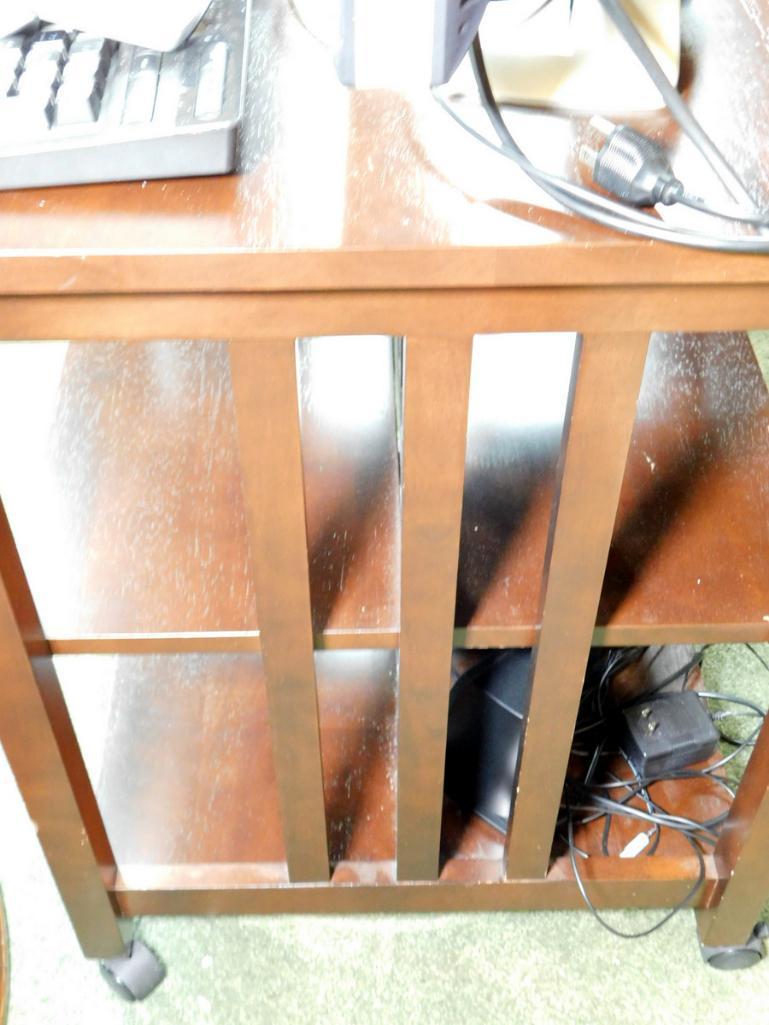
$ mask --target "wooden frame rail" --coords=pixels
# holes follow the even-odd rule
[[[684,285],[672,290],[658,286],[266,294],[44,296],[0,299],[0,321],[5,338],[43,340],[51,334],[87,341],[116,337],[139,342],[160,337],[229,338],[252,560],[258,587],[260,633],[60,639],[50,646],[43,636],[6,518],[0,523],[0,672],[9,682],[0,698],[0,735],[31,813],[42,824],[41,841],[86,953],[111,955],[120,942],[109,901],[123,914],[268,910],[352,910],[579,906],[576,886],[564,864],[550,865],[551,843],[625,462],[650,329],[749,328],[764,316],[765,286],[728,284],[714,289]],[[294,337],[341,333],[392,333],[406,337],[398,766],[397,866],[374,885],[338,866],[331,880],[313,648]],[[501,858],[487,878],[465,877],[458,859],[438,879],[445,740],[473,333],[568,329],[581,322],[585,329],[573,376],[542,594],[542,621],[503,879]],[[116,867],[49,657],[53,651],[253,651],[263,652],[289,883],[259,884],[246,868],[211,888],[180,871],[136,885]],[[762,901],[749,887],[757,875],[767,836],[769,743],[766,729],[698,899],[707,940],[739,942]],[[696,876],[696,866],[683,860],[619,864],[616,859],[596,859],[586,876],[600,906],[676,904]]]
[[[314,662],[294,338],[286,338],[250,346],[244,342],[231,343],[230,354],[249,529],[260,613],[262,652],[268,685],[273,750],[280,794],[289,876],[292,883],[326,880],[329,873]]]
[[[403,481],[403,510],[404,532],[402,556],[401,639],[398,710],[398,878],[402,880],[437,879],[438,870],[450,675],[465,459],[466,431],[473,338],[446,339],[409,336],[406,340]]]

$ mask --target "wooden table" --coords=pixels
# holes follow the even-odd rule
[[[769,400],[744,332],[769,319],[769,261],[690,251],[613,234],[554,210],[506,162],[468,139],[429,98],[344,91],[326,54],[276,1],[256,8],[242,174],[218,179],[108,185],[0,194],[0,328],[3,338],[112,344],[2,348],[4,454],[0,519],[0,735],[85,953],[102,958],[123,949],[115,914],[553,907],[582,906],[567,859],[550,851],[589,645],[769,639],[767,492]],[[457,829],[443,809],[443,765],[451,649],[535,644],[536,660],[515,812],[506,844],[477,820]],[[764,145],[769,82],[761,73],[769,7],[744,0],[686,6],[686,82],[691,101],[758,195],[769,198]],[[696,901],[703,941],[743,942],[769,889],[769,730],[764,730]],[[698,875],[691,849],[673,836],[654,858],[591,857],[583,871],[599,907],[674,905]],[[563,169],[583,128],[520,116],[518,130],[535,158]],[[403,408],[388,367],[393,347],[377,335],[406,337]],[[649,120],[696,176],[705,174],[661,114]],[[713,798],[679,786],[674,810],[705,806]]]

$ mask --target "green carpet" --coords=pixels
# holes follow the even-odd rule
[[[769,959],[749,971],[722,974],[704,966],[698,953],[693,912],[683,912],[655,936],[639,941],[622,941],[608,934],[586,913],[547,913],[312,917],[302,916],[206,919],[144,919],[138,933],[161,954],[169,969],[168,979],[143,1005],[125,1005],[102,984],[95,966],[82,958],[36,842],[35,836],[5,763],[0,758],[0,876],[9,916],[12,982],[9,1025],[297,1025],[326,1021],[343,1025],[469,1025],[503,1020],[508,1025],[625,1025],[643,1022],[685,1025],[734,1020],[744,1025],[765,1025],[769,1017]],[[769,677],[743,645],[710,648],[704,661],[707,687],[741,693],[769,704]],[[656,918],[653,912],[616,912],[609,917],[622,929],[638,929]],[[769,335],[755,337],[769,375]],[[769,661],[769,644],[758,648]]]

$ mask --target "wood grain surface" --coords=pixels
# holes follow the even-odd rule
[[[261,864],[268,877],[286,881],[285,849],[271,743],[264,672],[259,655],[196,655],[192,656],[58,657],[57,668],[116,858],[123,872],[137,866]],[[395,862],[395,726],[396,666],[394,652],[320,652],[317,657],[318,693],[324,785],[331,861]]]
[[[507,875],[512,878],[535,878],[546,875],[585,674],[615,512],[628,451],[649,341],[645,333],[614,336],[585,334],[575,352],[573,380],[567,405],[561,452],[540,590],[541,632],[533,653],[529,699],[524,712],[520,751],[514,779],[513,804],[506,854]]]
[[[8,294],[90,292],[460,287],[510,284],[769,281],[769,263],[760,256],[731,257],[651,243],[599,228],[560,211],[506,161],[469,138],[434,102],[427,91],[407,96],[385,91],[349,91],[339,84],[331,55],[302,29],[280,0],[254,4],[247,112],[238,175],[215,178],[141,182],[0,193],[0,290]],[[764,159],[769,87],[763,72],[764,41],[769,31],[769,6],[762,0],[712,0],[683,5],[683,88],[693,108],[765,206],[769,197],[769,175]],[[571,171],[585,131],[585,119],[541,118],[525,110],[510,120],[530,157],[556,172]],[[678,168],[694,192],[722,198],[717,185],[665,115],[655,114],[640,120],[643,127],[672,145]],[[471,105],[464,113],[484,129],[483,117]]]
[[[264,663],[276,780],[279,794],[289,876],[291,882],[311,882],[327,879],[329,872],[315,672],[300,422],[296,378],[295,341],[291,336],[256,345],[241,341],[230,344],[230,357],[250,555],[252,560]]]
[[[764,909],[769,888],[769,866],[766,855],[769,838],[769,723],[765,721],[740,784],[738,792],[714,853],[718,871],[723,881],[719,889],[719,902],[699,915],[698,924],[701,941],[711,946],[741,944],[750,936]]]
[[[171,878],[188,887],[203,885],[206,877],[223,887],[239,884],[248,877],[262,885],[288,882],[278,797],[272,758],[264,676],[259,655],[191,655],[183,656],[61,656],[55,662],[123,882],[161,888]],[[374,652],[324,652],[317,654],[318,696],[329,843],[334,883],[374,881],[395,883],[397,746],[396,737],[397,666],[394,652]],[[440,879],[445,882],[502,880],[504,836],[476,816],[463,817],[448,799],[443,812]],[[722,791],[707,782],[692,780],[657,785],[655,797],[681,814],[707,817],[724,811]],[[689,864],[691,849],[679,835],[667,830],[660,848],[660,862]],[[579,830],[576,841],[601,863],[601,825]],[[610,853],[614,858],[638,830],[617,819],[610,838]],[[555,846],[555,865],[563,865],[560,838]],[[658,871],[644,860],[640,874]],[[696,878],[695,862],[686,871]]]
[[[329,339],[300,344],[298,397],[285,367],[295,335],[384,334],[435,339],[514,330],[583,331],[588,339],[631,332],[751,330],[765,317],[769,264],[764,258],[696,252],[606,231],[558,210],[503,159],[473,142],[425,95],[345,91],[330,57],[276,0],[255,4],[248,102],[239,173],[224,177],[0,193],[0,330],[5,338],[124,339],[97,345],[0,346],[0,490],[23,560],[23,572],[5,519],[0,521],[0,661],[7,669],[0,730],[84,949],[97,955],[121,946],[108,889],[122,913],[485,907],[579,906],[579,894],[560,850],[545,877],[580,673],[548,692],[571,648],[579,662],[591,640],[592,617],[569,615],[570,595],[598,611],[597,643],[767,639],[767,393],[744,334],[653,337],[601,594],[600,578],[623,468],[615,445],[610,483],[589,460],[591,431],[598,452],[611,449],[607,408],[628,422],[630,399],[608,373],[598,374],[591,425],[572,454],[573,476],[596,482],[597,506],[577,501],[577,521],[563,524],[569,552],[545,556],[566,402],[562,373],[573,357],[569,341],[547,338],[482,342],[474,369],[464,497],[455,460],[440,558],[460,561],[454,642],[468,646],[532,645],[539,637],[539,589],[546,560],[551,571],[531,735],[543,742],[555,698],[565,702],[539,805],[537,763],[526,768],[522,842],[510,848],[515,881],[505,881],[503,840],[439,804],[440,744],[439,667],[451,644],[453,582],[427,572],[441,589],[433,638],[403,622],[410,695],[427,693],[429,746],[413,728],[400,752],[424,794],[407,793],[407,825],[421,845],[408,876],[432,874],[442,809],[440,882],[396,885],[396,655],[400,638],[399,606],[414,609],[409,553],[401,592],[399,399],[389,338]],[[763,158],[769,98],[763,44],[769,34],[769,4],[761,0],[713,0],[684,6],[683,91],[763,205],[769,205],[769,166]],[[764,879],[766,741],[696,903],[707,908],[724,892],[724,917],[704,919],[710,936],[728,936],[753,913],[752,879]],[[591,859],[585,876],[600,906],[676,904],[697,876],[696,860],[668,840],[663,856],[625,864],[615,857]],[[254,474],[251,398],[272,409],[268,384],[241,379],[240,420],[248,429],[245,475],[238,454],[228,349],[221,339],[265,349],[284,339],[273,429],[290,458],[262,451]],[[586,124],[518,111],[510,121],[533,160],[570,175]],[[665,114],[636,121],[669,146],[691,190],[719,197],[719,190]],[[288,484],[277,505],[292,522],[286,534],[264,532],[257,493],[264,480]],[[520,389],[506,409],[494,391],[502,344],[509,376],[539,381],[540,404]],[[678,812],[712,810],[714,798],[695,786],[662,795]],[[259,622],[255,568],[282,599]],[[305,744],[291,765],[291,694],[299,699]],[[137,652],[58,658],[67,706],[62,703],[50,652]],[[598,548],[580,561],[580,524]],[[620,379],[620,346],[605,351]],[[91,786],[68,727],[72,717]],[[419,700],[407,709],[410,726],[418,726]],[[30,635],[43,662],[30,667]],[[313,654],[313,646],[364,649]],[[292,889],[289,878],[325,881]],[[264,644],[269,687],[257,649]]]
[[[0,450],[0,487],[47,634],[55,651],[253,650],[259,643],[254,586],[249,559],[227,348],[223,343],[161,342],[138,346],[0,345],[0,436],[12,440]],[[594,638],[600,644],[768,639],[769,588],[766,578],[769,435],[769,395],[745,334],[652,336]],[[385,337],[313,339],[299,345],[299,382],[313,626],[316,647],[396,647],[399,641],[400,539],[398,413],[400,398],[392,367],[396,346]],[[479,336],[474,345],[454,643],[463,647],[527,646],[538,633],[538,597],[565,405],[573,335]]]
[[[403,429],[403,533],[398,708],[398,787],[397,840],[398,878],[402,880],[436,879],[438,872],[454,618],[467,435],[467,417],[473,343],[472,337],[439,339],[411,336],[406,342]]]
[[[54,666],[2,505],[0,500],[0,678],[3,684],[0,705],[0,741],[36,830],[41,847],[86,957],[112,957],[122,952],[124,945],[106,889],[114,877],[115,860]]]

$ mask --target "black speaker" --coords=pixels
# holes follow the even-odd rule
[[[448,734],[445,773],[445,792],[466,814],[475,813],[502,833],[507,831],[519,753],[523,719],[526,713],[530,690],[531,649],[514,649],[486,658],[461,675],[452,686],[449,703]]]

